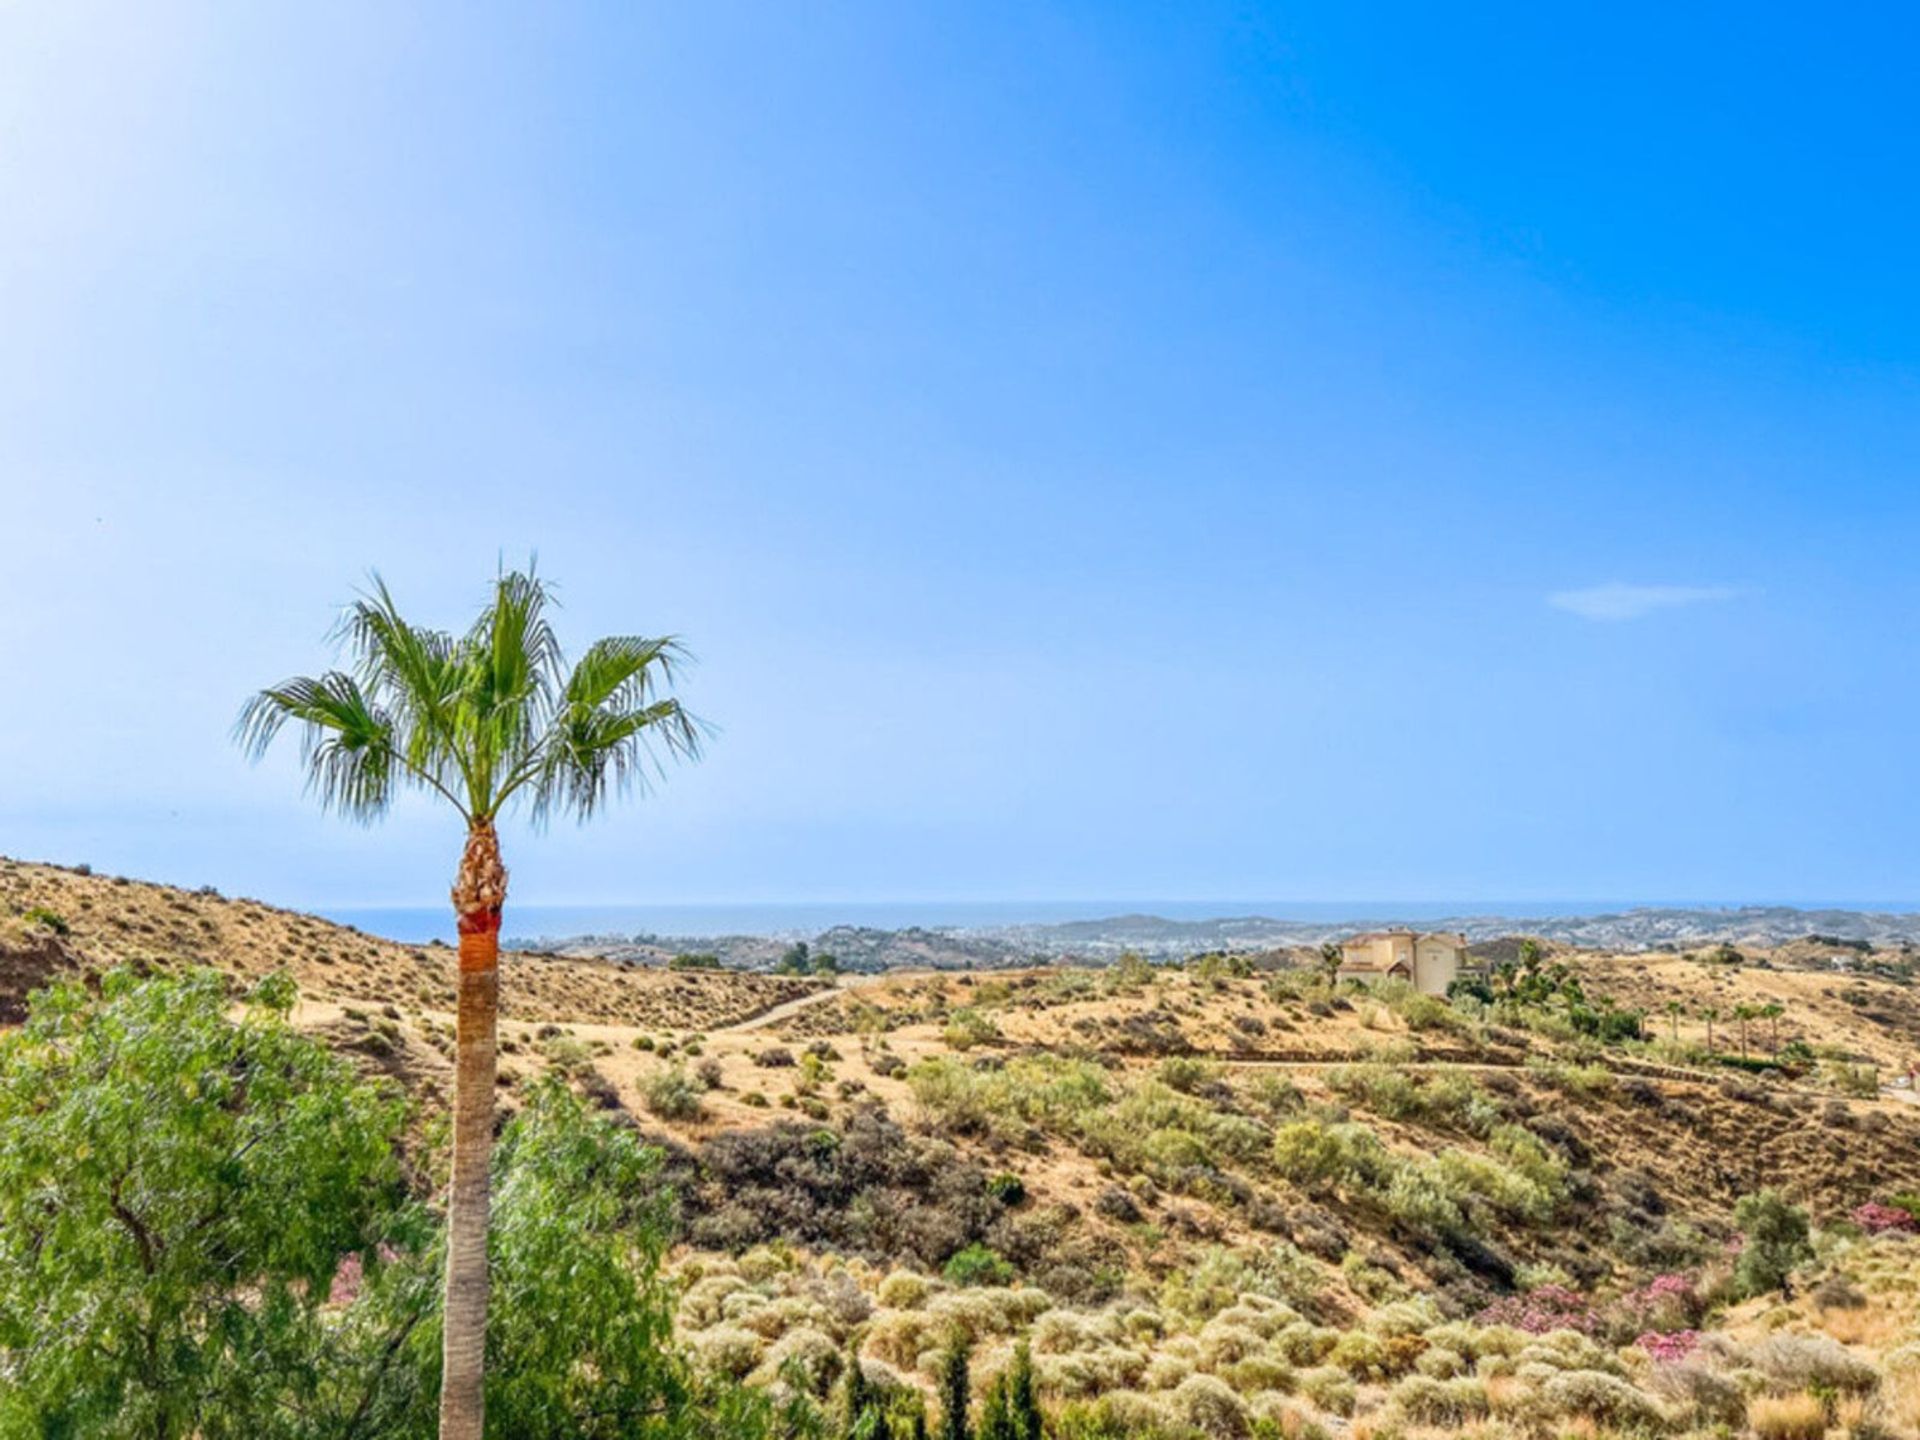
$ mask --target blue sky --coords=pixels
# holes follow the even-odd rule
[[[0,467],[7,559],[0,567],[0,850],[315,905],[437,902],[459,837],[423,802],[364,832],[313,812],[286,757],[247,768],[227,732],[250,688],[325,663],[322,633],[371,566],[424,618],[462,624],[499,556],[533,552],[563,587],[567,634],[674,630],[701,656],[685,696],[722,731],[706,762],[594,827],[510,837],[520,901],[1018,899],[1915,898],[1916,541],[1920,541],[1920,218],[1910,10],[1692,7],[937,5],[139,7],[22,3],[0,8]]]

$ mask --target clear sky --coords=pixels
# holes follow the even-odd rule
[[[677,631],[701,657],[684,694],[721,732],[706,762],[593,827],[509,836],[517,899],[535,902],[949,898],[1920,899],[1914,748],[1920,524],[1920,134],[1911,7],[1243,4],[142,5],[0,3],[0,850],[312,905],[438,902],[460,837],[422,802],[368,832],[316,814],[287,755],[249,769],[227,735],[250,688],[327,662],[323,632],[371,566],[422,619],[464,625],[498,559],[533,552],[564,588],[564,632]]]

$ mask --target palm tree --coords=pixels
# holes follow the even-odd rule
[[[1678,1038],[1678,1023],[1680,1016],[1684,1013],[1685,1007],[1681,1002],[1672,1000],[1665,1003],[1664,1009],[1670,1020],[1670,1029],[1672,1042],[1677,1046]]]
[[[1770,1001],[1759,1010],[1759,1018],[1768,1019],[1770,1026],[1770,1053],[1777,1056],[1779,1048],[1779,1021],[1785,1012],[1784,1004],[1778,1001]]]
[[[1758,1008],[1747,1004],[1739,1004],[1734,1007],[1733,1015],[1739,1026],[1741,1057],[1744,1062],[1749,1056],[1749,1024],[1758,1014]]]
[[[660,753],[693,758],[700,751],[701,727],[666,690],[684,653],[671,638],[613,637],[596,641],[570,669],[547,619],[549,590],[530,570],[499,574],[489,602],[463,636],[413,626],[401,616],[381,579],[345,612],[334,636],[349,657],[349,669],[293,678],[253,696],[236,727],[236,740],[257,760],[289,721],[299,730],[308,785],[323,807],[365,824],[383,815],[400,789],[410,787],[437,795],[457,811],[466,827],[465,848],[451,893],[459,940],[453,1157],[449,1204],[440,1427],[442,1440],[478,1440],[483,1431],[490,1161],[494,1113],[499,934],[508,881],[494,825],[510,802],[525,802],[536,825],[561,812],[585,820],[614,792],[644,779]]]
[[[1722,1016],[1722,1012],[1718,1007],[1703,1007],[1700,1013],[1705,1022],[1707,1035],[1707,1050],[1709,1055],[1716,1053],[1714,1034],[1714,1025]]]

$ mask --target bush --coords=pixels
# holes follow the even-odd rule
[[[703,1111],[700,1088],[678,1065],[654,1072],[641,1081],[642,1098],[649,1111],[662,1119],[677,1121],[697,1119]]]
[[[1169,1402],[1175,1414],[1205,1435],[1220,1440],[1234,1440],[1246,1434],[1248,1426],[1245,1405],[1229,1386],[1215,1376],[1195,1374],[1181,1382],[1171,1393]]]
[[[1010,1208],[1017,1207],[1025,1201],[1027,1193],[1024,1183],[1018,1175],[1008,1172],[1002,1172],[993,1176],[988,1182],[988,1193],[1002,1204]]]
[[[794,1243],[855,1253],[875,1260],[909,1260],[933,1266],[971,1242],[985,1239],[989,1228],[1006,1217],[1006,1209],[987,1194],[987,1176],[943,1142],[910,1137],[883,1109],[862,1105],[838,1129],[788,1120],[760,1128],[727,1130],[704,1142],[697,1155],[697,1177],[681,1187],[680,1200],[689,1217],[689,1237],[696,1245],[736,1250],[778,1238]]]
[[[1750,1296],[1786,1289],[1793,1270],[1812,1258],[1809,1221],[1805,1211],[1793,1206],[1773,1190],[1764,1190],[1742,1197],[1736,1204],[1734,1218],[1745,1238],[1735,1269],[1735,1278],[1744,1293]]]
[[[1322,1366],[1299,1371],[1295,1379],[1300,1393],[1321,1409],[1337,1415],[1351,1415],[1355,1407],[1357,1391],[1353,1381],[1345,1372],[1334,1366]]]
[[[1398,1412],[1414,1424],[1457,1430],[1469,1421],[1484,1417],[1489,1410],[1484,1386],[1477,1379],[1442,1380],[1415,1373],[1397,1382],[1391,1394],[1391,1403]]]
[[[943,1276],[950,1283],[961,1286],[999,1286],[1009,1284],[1014,1276],[1013,1266],[987,1246],[976,1242],[957,1252],[949,1258],[943,1270]]]
[[[21,917],[28,925],[43,928],[63,937],[68,936],[71,932],[70,924],[63,916],[49,908],[38,905],[26,908]]]
[[[1665,1427],[1665,1416],[1655,1401],[1619,1377],[1595,1370],[1576,1370],[1553,1375],[1542,1388],[1541,1400],[1550,1413],[1571,1418],[1581,1418],[1602,1425],[1631,1430],[1657,1430]]]
[[[932,1282],[925,1276],[909,1271],[897,1270],[888,1274],[880,1283],[876,1291],[876,1297],[881,1305],[898,1310],[914,1310],[924,1304],[932,1288]]]
[[[950,1017],[943,1033],[946,1044],[955,1051],[966,1051],[976,1045],[995,1041],[1000,1038],[999,1028],[990,1017],[971,1007],[957,1009]]]
[[[1677,1418],[1698,1428],[1724,1426],[1730,1428],[1739,1426],[1746,1414],[1747,1396],[1735,1381],[1695,1363],[1657,1364],[1647,1377],[1648,1388],[1677,1412]]]
[[[743,1379],[760,1361],[765,1343],[761,1336],[740,1325],[724,1324],[694,1335],[692,1345],[696,1362],[703,1371],[731,1379]]]
[[[1878,1386],[1880,1377],[1875,1367],[1829,1337],[1776,1335],[1763,1342],[1752,1355],[1753,1365],[1778,1386],[1844,1394],[1866,1394]]]

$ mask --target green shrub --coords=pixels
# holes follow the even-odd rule
[[[1000,1037],[999,1027],[989,1016],[972,1007],[964,1007],[953,1012],[943,1032],[945,1043],[952,1049],[963,1052],[977,1045],[997,1041]]]
[[[662,1119],[684,1121],[698,1118],[704,1110],[700,1088],[684,1069],[677,1065],[651,1073],[641,1081],[642,1098],[648,1110]]]
[[[1622,1430],[1655,1431],[1665,1428],[1666,1419],[1657,1402],[1618,1376],[1595,1370],[1570,1370],[1548,1378],[1540,1391],[1540,1400],[1549,1413],[1563,1417],[1583,1419]]]
[[[1156,1073],[1160,1081],[1175,1091],[1192,1096],[1219,1079],[1219,1068],[1209,1062],[1191,1057],[1173,1056],[1162,1060],[1156,1068]]]
[[[1401,1379],[1393,1388],[1390,1399],[1394,1409],[1414,1424],[1454,1430],[1460,1429],[1468,1422],[1484,1418],[1489,1410],[1484,1384],[1475,1379],[1436,1379],[1423,1374],[1414,1374]]]
[[[1735,1266],[1735,1279],[1744,1293],[1751,1296],[1784,1289],[1793,1270],[1813,1257],[1807,1213],[1791,1204],[1770,1188],[1741,1198],[1735,1206],[1734,1219],[1746,1238]]]
[[[1010,1209],[1023,1203],[1027,1194],[1025,1184],[1019,1176],[1010,1172],[1001,1172],[991,1177],[987,1184],[988,1194]]]
[[[47,929],[60,936],[68,936],[71,932],[71,926],[64,917],[50,908],[36,905],[28,908],[22,914],[23,920],[29,925]]]
[[[1169,1403],[1177,1416],[1203,1435],[1215,1440],[1236,1440],[1247,1433],[1247,1414],[1244,1402],[1221,1380],[1211,1375],[1195,1374],[1181,1382],[1170,1394]]]
[[[949,1283],[960,1286],[1005,1286],[1014,1279],[1014,1269],[1007,1261],[990,1248],[975,1241],[950,1257],[943,1268],[943,1276]]]

